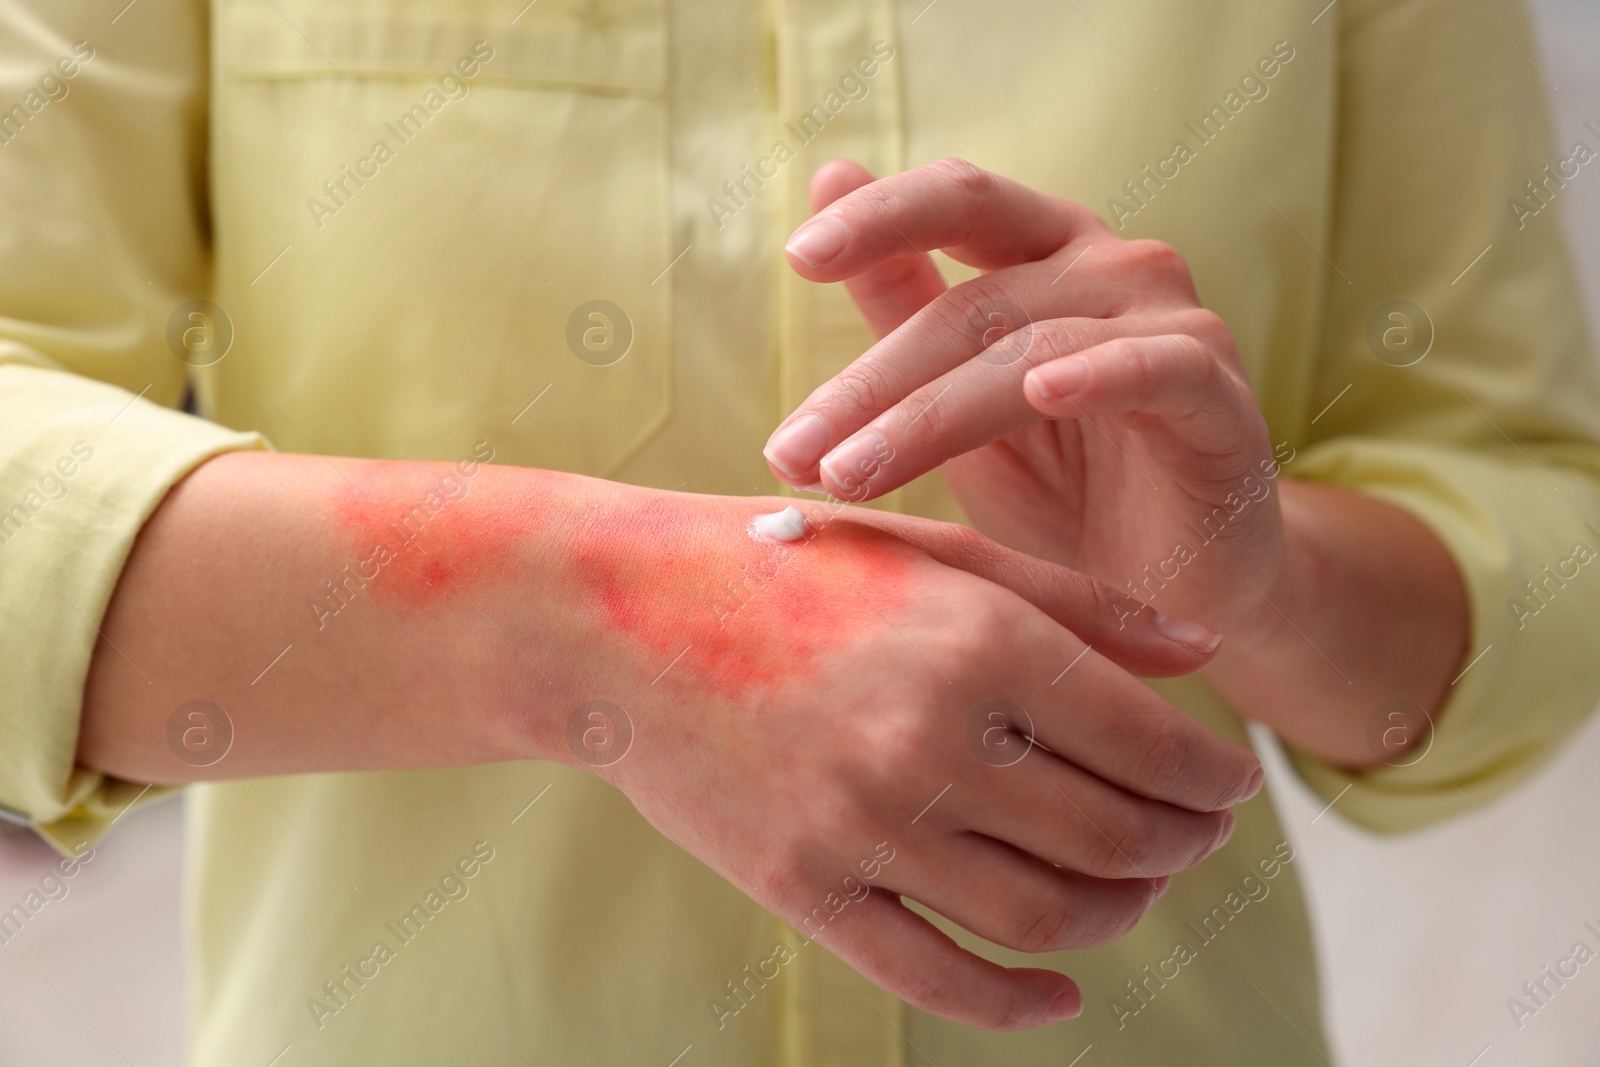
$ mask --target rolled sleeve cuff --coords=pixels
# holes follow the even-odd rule
[[[1600,632],[1600,538],[1588,517],[1600,514],[1591,450],[1559,446],[1560,455],[1534,448],[1507,456],[1419,443],[1343,439],[1305,452],[1293,473],[1298,478],[1352,488],[1403,508],[1432,530],[1452,556],[1464,580],[1471,607],[1471,637],[1465,657],[1435,718],[1431,737],[1385,766],[1357,772],[1327,764],[1292,748],[1289,759],[1310,787],[1352,822],[1377,832],[1406,832],[1439,822],[1493,800],[1533,774],[1586,719],[1600,693],[1600,659],[1593,652],[1593,637]],[[1525,581],[1545,581],[1545,568],[1571,559],[1580,543],[1597,556],[1540,602],[1527,594]],[[1514,605],[1537,608],[1531,615]]]
[[[0,646],[0,677],[6,681],[0,704],[0,803],[13,821],[25,822],[66,853],[92,843],[133,803],[155,797],[164,790],[114,779],[76,765],[75,756],[85,683],[104,614],[139,531],[173,486],[204,461],[224,452],[267,447],[260,435],[235,431],[144,401],[121,389],[56,370],[24,363],[0,363],[0,615],[7,638]]]

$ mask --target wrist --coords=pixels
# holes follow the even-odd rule
[[[609,637],[586,574],[629,551],[626,542],[605,519],[629,497],[650,491],[577,475],[510,467],[493,469],[483,498],[490,509],[482,524],[502,539],[496,566],[483,572],[465,596],[463,625],[478,643],[490,649],[490,663],[483,672],[479,727],[504,760],[546,760],[592,770],[597,766],[573,745],[573,722],[586,719],[583,709],[589,702],[610,699],[617,706],[615,680],[629,678],[628,666],[616,660],[620,651]]]
[[[1295,627],[1312,600],[1321,569],[1318,525],[1306,507],[1299,484],[1283,478],[1278,496],[1279,532],[1271,551],[1263,553],[1264,563],[1244,582],[1234,623],[1225,630],[1222,651],[1209,673],[1219,677],[1250,676],[1265,663],[1277,662],[1287,641],[1304,645],[1306,638]]]

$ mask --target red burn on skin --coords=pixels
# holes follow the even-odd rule
[[[608,625],[641,647],[654,669],[666,671],[665,677],[735,697],[754,689],[772,689],[815,672],[823,657],[904,603],[908,549],[894,539],[868,528],[840,523],[810,539],[788,544],[758,542],[747,535],[743,519],[729,515],[703,516],[658,500],[639,508],[607,512],[586,522],[572,565]]]
[[[439,464],[420,476],[414,463],[375,461],[361,464],[337,491],[330,512],[348,538],[346,560],[376,605],[417,611],[505,576],[518,558],[529,533],[548,526],[552,514],[572,544],[568,573],[609,634],[618,634],[641,653],[648,682],[670,666],[662,681],[696,686],[736,698],[754,689],[770,690],[816,671],[824,657],[903,605],[910,548],[884,533],[845,521],[834,522],[811,538],[787,544],[752,539],[744,526],[750,517],[719,508],[707,515],[658,498],[641,506],[597,507],[580,515],[563,499],[557,473],[518,470],[515,477],[482,464],[467,478],[452,464]],[[383,544],[394,553],[385,563],[374,557]]]
[[[514,483],[485,464],[478,464],[471,475],[464,475],[457,464],[437,464],[420,476],[414,463],[374,461],[360,465],[350,486],[340,487],[331,512],[349,537],[350,571],[366,581],[366,592],[376,604],[421,608],[453,594],[453,586],[471,586],[501,573],[516,554],[518,543],[541,524],[540,492],[528,492],[524,470]],[[384,545],[392,555],[385,563]]]

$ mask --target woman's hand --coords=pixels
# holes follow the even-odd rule
[[[798,230],[788,246],[792,266],[808,279],[845,282],[881,340],[804,402],[770,439],[768,461],[788,483],[858,500],[876,496],[939,466],[976,525],[1012,547],[1075,567],[1156,608],[1230,635],[1207,678],[1241,713],[1264,722],[1297,747],[1331,761],[1363,767],[1400,753],[1367,737],[1374,709],[1399,698],[1415,702],[1419,718],[1406,743],[1419,741],[1467,653],[1468,614],[1463,580],[1439,539],[1412,514],[1347,489],[1272,480],[1294,453],[1275,453],[1224,322],[1202,307],[1182,258],[1162,243],[1119,240],[1089,211],[953,160],[876,181],[854,163],[836,162],[817,171],[810,190],[818,215]],[[949,289],[925,253],[936,248],[985,271],[981,277]]]
[[[877,181],[855,164],[837,161],[816,172],[810,190],[818,214],[795,233],[787,247],[793,269],[815,281],[844,281],[880,340],[851,366],[814,392],[776,431],[765,451],[771,467],[788,484],[869,500],[939,466],[975,524],[1012,547],[1086,571],[1160,608],[1247,640],[1280,624],[1267,601],[1285,564],[1284,524],[1271,480],[1278,472],[1271,444],[1225,323],[1202,306],[1182,258],[1166,244],[1118,239],[1092,212],[952,159]],[[987,273],[949,288],[926,253],[936,248]]]
[[[1082,1000],[1072,980],[1051,970],[1001,968],[962,949],[901,902],[914,899],[993,942],[1030,953],[1103,944],[1130,930],[1176,872],[1197,863],[1226,840],[1233,822],[1226,809],[1256,792],[1262,775],[1253,754],[1210,734],[1130,675],[1187,673],[1207,663],[1209,636],[1194,649],[1160,631],[1154,617],[1079,574],[1016,553],[958,526],[808,502],[809,538],[791,544],[762,542],[746,532],[752,517],[790,502],[619,490],[628,502],[595,513],[593,534],[583,529],[568,577],[574,641],[598,652],[592,695],[615,705],[595,721],[605,738],[606,715],[630,722],[631,746],[619,760],[564,757],[615,783],[654,825],[744,892],[884,988],[923,1009],[981,1027],[1014,1030],[1077,1015]]]

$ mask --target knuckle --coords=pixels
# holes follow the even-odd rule
[[[1122,366],[1137,396],[1146,397],[1159,385],[1161,376],[1160,371],[1156,364],[1155,354],[1143,338],[1122,337],[1109,342],[1107,348],[1110,358]]]
[[[1021,355],[1032,361],[1032,347],[1041,331],[1024,306],[1009,295],[1003,284],[986,275],[951,287],[927,305],[927,313],[934,317],[933,325],[962,338],[973,353],[1005,345],[1024,346]],[[1008,351],[1008,363],[1016,361],[1017,355],[1015,348]]]
[[[1189,368],[1203,386],[1210,387],[1221,384],[1223,380],[1221,365],[1203,341],[1191,334],[1181,334],[1177,339],[1176,359]]]
[[[945,389],[936,382],[917,389],[906,397],[900,421],[900,433],[905,439],[936,444],[945,439],[947,430],[954,420],[951,405],[940,402]]]
[[[1055,902],[1012,916],[1008,924],[1011,928],[1010,947],[1022,952],[1035,953],[1051,951],[1064,947],[1071,942],[1077,930],[1077,924],[1069,908],[1062,902]]]
[[[1102,878],[1122,878],[1142,876],[1154,853],[1154,837],[1150,820],[1147,816],[1137,813],[1123,813],[1104,819],[1091,831],[1099,846],[1090,850],[1089,859],[1092,868],[1085,872]]]
[[[1034,1024],[1037,1018],[1037,1008],[1025,1000],[1012,1000],[997,1006],[988,1013],[988,1018],[981,1024],[984,1029],[996,1032],[1006,1032],[1021,1029]]]
[[[876,413],[886,409],[893,401],[890,388],[881,371],[871,363],[858,360],[840,372],[834,379],[836,394],[847,408]]]
[[[906,789],[900,783],[909,768],[914,768],[927,761],[929,752],[934,750],[931,725],[923,715],[902,714],[879,734],[879,753],[882,758],[878,774],[879,782],[874,794],[881,796],[890,791],[898,793]]]
[[[903,195],[883,183],[879,182],[861,188],[850,194],[850,201],[846,217],[852,226],[861,225],[868,229],[873,229],[896,217],[903,206]]]
[[[756,865],[751,875],[752,887],[759,896],[760,902],[781,914],[806,906],[806,893],[807,880],[799,849],[791,847],[774,851],[763,857]]]
[[[1213,408],[1220,401],[1226,404],[1228,396],[1234,389],[1236,383],[1219,362],[1202,349],[1196,352],[1193,358],[1196,366],[1196,374],[1198,381],[1196,391],[1197,408],[1202,407]],[[1209,398],[1201,402],[1202,397]]]
[[[971,598],[970,607],[963,607],[963,617],[955,637],[971,649],[1002,650],[1014,650],[1016,646],[1013,642],[1019,621],[1016,603],[1010,596],[997,590],[994,594]]]
[[[1094,616],[1103,620],[1106,630],[1119,632],[1125,629],[1129,620],[1137,618],[1146,607],[1143,603],[1125,594],[1119,592],[1097,579],[1086,577],[1089,606]]]
[[[1130,894],[1125,898],[1107,906],[1103,910],[1084,922],[1082,935],[1075,947],[1087,948],[1111,943],[1126,935],[1139,921],[1154,901],[1156,892],[1145,883],[1139,883],[1146,886],[1144,891]]]
[[[975,202],[982,202],[992,195],[995,187],[995,179],[992,174],[964,159],[957,157],[948,157],[929,165],[951,181],[964,196]]]
[[[1030,323],[1026,340],[1026,349],[1022,363],[1025,368],[1030,368],[1062,358],[1074,352],[1068,333],[1056,322]]]
[[[993,670],[995,666],[1013,660],[1022,638],[1022,626],[1016,606],[1003,595],[975,589],[972,595],[961,599],[959,611],[950,613],[933,628],[924,632],[917,638],[919,651],[934,663],[951,663],[956,669],[972,675]],[[946,687],[943,681],[923,665],[921,671],[937,689],[927,695],[934,700]],[[914,666],[921,663],[921,656],[912,655]]]
[[[860,756],[860,765],[853,769],[846,781],[856,783],[864,799],[871,794],[881,795],[887,779],[903,775],[907,766],[915,766],[916,753],[923,740],[924,728],[915,721],[915,716],[902,710],[886,709],[861,724],[850,748]]]
[[[1012,1030],[1026,1024],[1029,1017],[1026,1002],[1017,1003],[1006,997],[985,997],[981,1005],[974,1003],[974,997],[962,994],[956,982],[944,975],[929,974],[918,976],[909,982],[900,997],[925,1011],[949,1018],[963,1020],[982,1030],[993,1032]]]
[[[1138,637],[1142,627],[1150,627],[1146,603],[1087,574],[1072,573],[1082,589],[1082,602],[1087,611],[1081,629],[1072,626],[1076,635],[1092,645],[1098,641],[1108,649],[1114,644],[1126,654],[1139,649]],[[1131,624],[1134,632],[1127,632]]]
[[[890,206],[893,200],[892,188],[896,183],[892,181],[874,180],[865,184],[857,186],[829,206],[835,210],[850,209],[852,213],[869,217],[877,215],[879,211],[866,209],[882,209]]]
[[[899,994],[905,1001],[934,1014],[947,1015],[960,1006],[951,980],[945,974],[934,972],[926,972],[911,977],[905,982]]]
[[[954,559],[964,562],[975,562],[992,560],[1000,554],[999,546],[989,537],[970,526],[960,523],[950,523],[940,533],[946,550]]]
[[[1176,792],[1172,787],[1179,785],[1192,760],[1192,742],[1179,719],[1173,714],[1159,715],[1143,732],[1146,736],[1143,756],[1137,771],[1138,781],[1166,792]]]
[[[1122,251],[1130,267],[1141,274],[1160,279],[1189,278],[1188,266],[1180,253],[1170,245],[1158,240],[1142,239],[1128,242]]]
[[[928,306],[928,313],[937,319],[937,324],[970,339],[980,339],[988,323],[988,315],[996,309],[996,302],[980,279],[953,286],[937,297]]]
[[[971,598],[970,613],[967,617],[973,628],[981,631],[991,631],[1009,624],[1013,613],[1012,607],[1003,600],[997,586],[993,594],[985,590],[986,595],[976,595]]]
[[[1213,375],[1211,384],[1224,385],[1231,389],[1249,391],[1231,330],[1220,316],[1206,308],[1196,308],[1183,313],[1177,322],[1182,336],[1190,341],[1187,347],[1193,354],[1193,358],[1204,361]]]
[[[1075,354],[1092,346],[1092,339],[1086,337],[1077,325],[1071,320],[1048,320],[1031,324],[1027,340],[1028,347],[1024,364],[1029,367],[1036,366]]]
[[[1218,354],[1231,349],[1231,340],[1226,326],[1217,315],[1201,309],[1181,314],[1173,324],[1176,330],[1170,335],[1173,357],[1188,366],[1213,371],[1221,369]],[[1218,345],[1219,340],[1228,340],[1226,345]]]
[[[1178,322],[1183,332],[1209,344],[1225,339],[1231,342],[1231,332],[1222,317],[1208,308],[1198,307],[1183,311],[1179,317]]]

